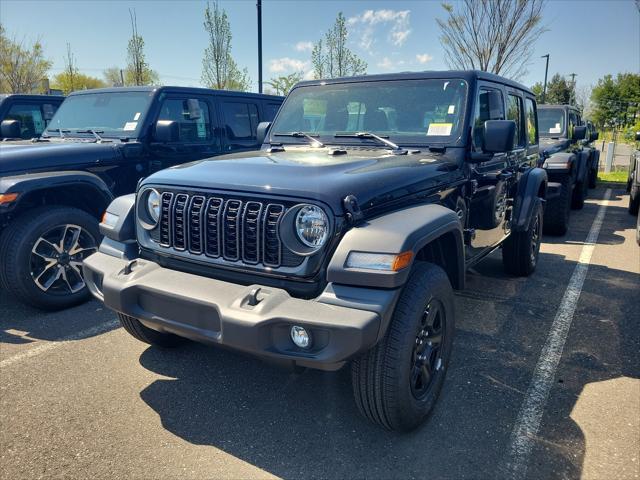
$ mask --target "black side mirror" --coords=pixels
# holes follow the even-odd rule
[[[200,107],[199,101],[196,99],[188,99],[187,102],[188,111],[189,119],[192,120],[196,120],[202,117],[202,111]]]
[[[44,104],[42,105],[43,119],[46,121],[50,121],[53,117],[55,111],[52,104]]]
[[[599,136],[599,132],[595,131],[591,133],[591,140],[592,142],[598,140]]]
[[[261,146],[265,139],[269,129],[271,125],[271,122],[260,122],[257,127],[257,135],[256,133],[258,145],[259,143]]]
[[[572,139],[576,141],[585,139],[586,135],[586,126],[574,126],[573,132]]]
[[[513,150],[514,146],[514,140],[516,129],[516,123],[512,120],[487,120],[484,125],[483,146],[483,151],[487,153],[504,153]]]
[[[1,122],[0,127],[0,133],[3,138],[21,138],[21,125],[19,121],[13,119],[9,119]]]
[[[180,134],[179,133],[179,125],[177,122],[170,120],[160,120],[156,123],[154,137],[155,141],[162,143],[170,143],[179,141]]]

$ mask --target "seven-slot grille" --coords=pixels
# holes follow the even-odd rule
[[[291,258],[292,253],[285,249],[285,262],[283,262],[283,247],[279,238],[278,225],[286,209],[283,204],[254,200],[245,200],[179,193],[165,192],[161,194],[159,233],[154,239],[160,246],[210,257],[256,265],[260,263],[269,267],[278,267],[284,264],[292,266],[300,263],[302,258]]]

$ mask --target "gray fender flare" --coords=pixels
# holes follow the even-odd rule
[[[389,213],[366,221],[348,231],[343,237],[333,255],[327,270],[327,282],[338,284],[384,288],[398,288],[407,281],[411,265],[397,272],[350,268],[345,265],[350,252],[364,252],[397,254],[409,251],[414,252],[412,264],[417,254],[426,245],[444,235],[450,235],[454,243],[455,257],[446,259],[455,261],[454,271],[449,273],[454,288],[464,288],[465,259],[462,227],[456,213],[452,210],[437,204],[424,204]]]
[[[515,201],[511,226],[514,231],[522,231],[527,229],[535,206],[537,198],[545,199],[548,180],[546,171],[541,168],[532,168],[523,174],[519,182]],[[542,196],[538,195],[542,189]]]
[[[573,153],[567,152],[560,152],[550,156],[550,157],[546,159],[544,163],[548,166],[546,167],[550,172],[559,173],[570,173],[576,170],[576,164],[578,160],[577,156]]]

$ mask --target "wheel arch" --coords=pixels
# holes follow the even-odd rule
[[[537,198],[544,200],[546,199],[548,180],[547,174],[544,169],[535,167],[529,170],[523,174],[519,182],[514,205],[512,225],[512,229],[516,231],[526,230],[535,208]]]

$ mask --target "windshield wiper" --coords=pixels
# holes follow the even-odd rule
[[[64,134],[65,133],[70,133],[70,130],[66,129],[57,128],[55,129],[47,129],[46,131],[58,132],[60,138],[66,138]],[[50,135],[43,135],[44,137],[48,137]]]
[[[389,147],[397,154],[407,154],[408,151],[391,141],[385,138],[370,132],[357,132],[353,133],[336,133],[333,137],[340,138],[355,138],[372,139],[377,141]]]
[[[81,134],[85,133],[92,134],[95,138],[97,142],[102,142],[103,138],[98,134],[103,133],[105,132],[101,130],[96,131],[96,130],[91,129],[87,129],[85,130],[76,130],[76,133],[81,133]]]
[[[324,144],[309,134],[299,131],[294,132],[282,133],[274,133],[273,136],[287,136],[299,138],[306,138],[311,146],[320,148],[325,146]]]

